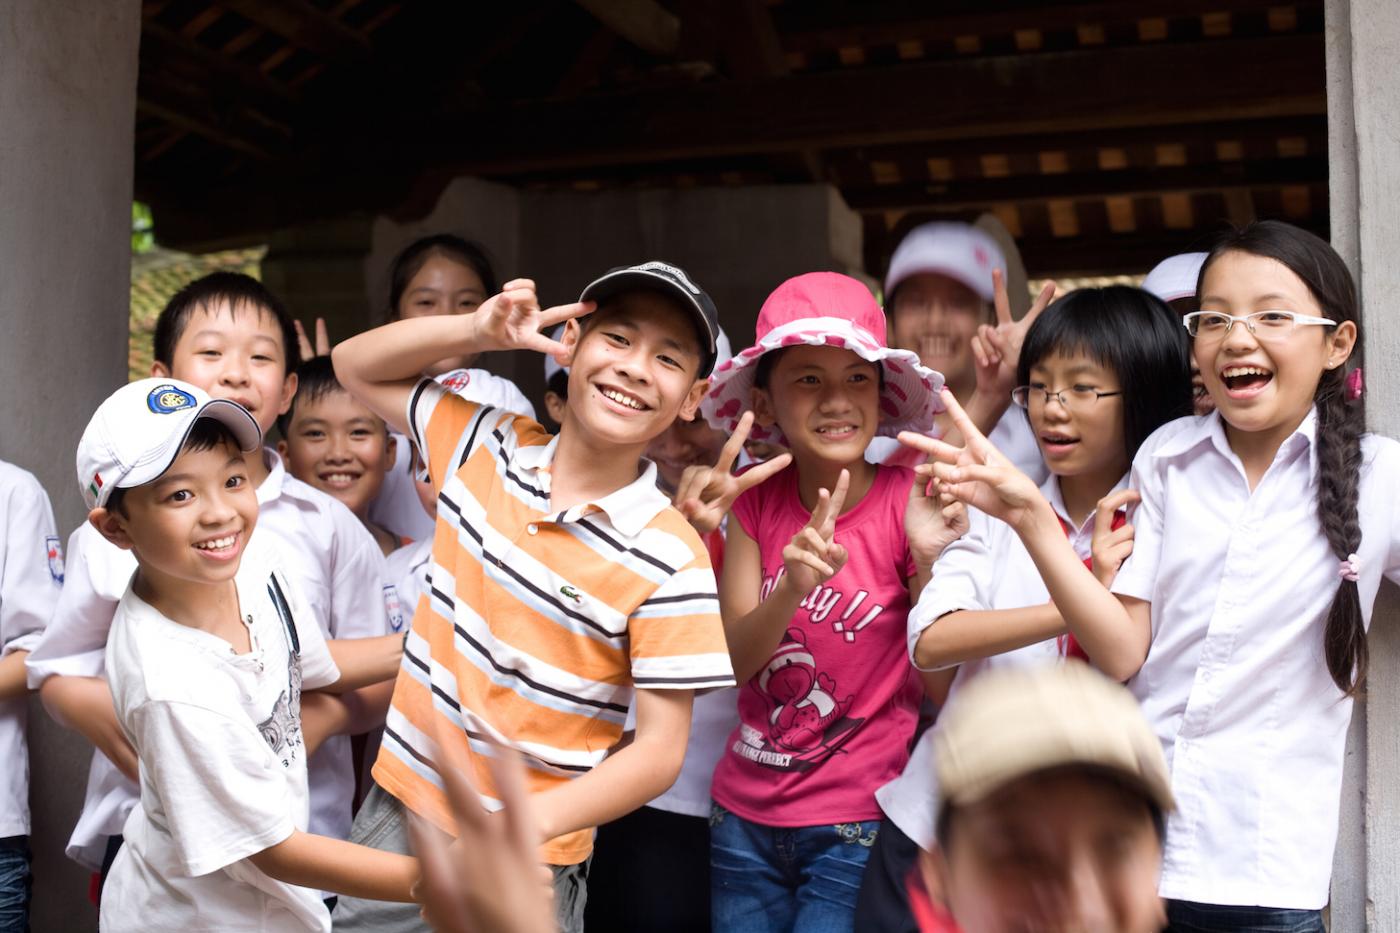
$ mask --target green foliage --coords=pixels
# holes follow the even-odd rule
[[[131,249],[133,254],[140,254],[148,252],[155,247],[154,226],[152,213],[149,206],[140,202],[132,202]]]

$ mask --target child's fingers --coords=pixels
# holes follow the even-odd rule
[[[823,536],[829,540],[834,532],[834,526],[837,518],[843,510],[850,484],[850,472],[844,468],[839,475],[838,480],[829,500],[827,519],[824,523],[827,528]]]
[[[931,458],[954,462],[962,452],[962,448],[951,445],[944,441],[911,431],[901,431],[897,438],[901,444],[920,450]]]
[[[1130,489],[1124,489],[1106,496],[1098,502],[1095,513],[1094,537],[1106,536],[1111,530],[1115,514],[1121,509],[1132,503],[1140,501],[1140,496],[1137,491]]]
[[[846,548],[842,545],[833,543],[830,548],[828,557],[830,565],[832,569],[830,576],[834,576],[844,567],[848,560],[849,554]]]
[[[505,819],[508,831],[522,851],[531,852],[540,841],[538,828],[535,824],[526,784],[525,769],[519,755],[512,749],[498,747],[488,761],[496,791],[496,795],[503,805],[503,812],[496,817]]]
[[[1011,323],[1013,319],[1011,312],[1005,277],[1001,269],[992,269],[995,314],[998,323]]]
[[[830,492],[824,488],[818,490],[818,502],[811,514],[808,522],[804,528],[817,528],[824,524],[830,505]]]
[[[559,323],[591,313],[596,307],[596,302],[577,302],[551,307],[540,312],[540,327],[545,328],[551,328]]]
[[[530,279],[521,277],[507,281],[502,287],[502,292],[517,289],[527,289],[533,291],[537,288],[534,281]]]
[[[753,410],[744,412],[730,437],[723,446],[715,465],[716,470],[726,473],[730,472],[735,461],[750,433],[754,418]]]
[[[1057,284],[1052,280],[1047,280],[1031,307],[1020,323],[1022,330],[1028,329],[1030,325],[1053,300],[1057,290]]]
[[[452,862],[447,845],[434,828],[427,825],[415,814],[409,813],[409,833],[413,850],[419,861],[420,879],[413,892],[415,898],[424,904],[423,915],[425,920],[429,919],[430,906],[438,907],[446,905],[457,908],[445,911],[433,910],[430,921],[434,930],[466,933],[466,926],[455,926],[462,914],[459,893],[461,881]]]
[[[971,339],[970,345],[976,365],[981,368],[988,368],[991,364],[989,357],[978,335],[974,335]]]
[[[966,502],[964,497],[956,493],[952,487],[978,483],[994,488],[1006,477],[1003,467],[980,464],[967,464],[951,465],[939,463],[935,465],[935,475],[948,487],[947,492]]]
[[[788,453],[783,453],[749,469],[735,479],[735,485],[736,495],[764,482],[765,480],[786,468],[792,462],[792,455]]]
[[[959,430],[967,448],[976,450],[981,457],[985,460],[989,451],[995,452],[995,448],[991,445],[966,413],[952,393],[945,387],[942,391],[942,399],[954,424]]]
[[[826,562],[808,551],[797,548],[790,548],[791,553],[785,553],[784,558],[805,565],[814,571],[823,579],[828,579],[835,575],[836,570]]]
[[[331,348],[327,326],[324,318],[318,317],[315,323],[315,331],[316,335],[315,346],[315,352],[317,356],[322,356],[329,355]]]
[[[817,530],[809,527],[803,527],[794,538],[794,544],[822,559],[826,559],[831,543],[821,536]]]

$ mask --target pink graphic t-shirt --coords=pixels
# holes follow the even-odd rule
[[[711,794],[719,804],[749,821],[772,826],[806,826],[880,818],[874,791],[900,774],[907,760],[923,686],[907,655],[906,622],[910,606],[906,582],[915,570],[904,532],[904,513],[914,475],[908,468],[880,466],[871,489],[855,507],[837,520],[834,539],[849,551],[848,563],[832,578],[812,591],[803,601],[768,663],[739,692],[740,721],[715,772]],[[731,514],[759,546],[762,564],[762,596],[766,597],[785,571],[781,552],[811,516],[800,504],[795,465],[738,497]]]

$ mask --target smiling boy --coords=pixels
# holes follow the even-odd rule
[[[424,765],[435,742],[456,746],[472,762],[485,807],[497,809],[482,737],[498,741],[524,756],[541,825],[541,860],[553,868],[557,919],[564,930],[580,930],[592,828],[635,809],[672,785],[684,755],[694,690],[733,684],[709,558],[697,535],[656,487],[655,467],[642,458],[646,447],[678,417],[694,417],[714,363],[717,317],[709,298],[673,265],[648,263],[610,271],[584,289],[580,303],[540,311],[532,281],[515,280],[473,315],[400,321],[344,342],[332,354],[341,383],[396,428],[408,432],[425,456],[439,502],[429,593],[414,616],[375,774],[376,785],[356,820],[355,841],[403,852],[405,808],[450,832],[455,825],[439,783]],[[417,374],[441,354],[525,348],[552,354],[569,369],[569,401],[557,439],[528,419],[469,403]],[[369,902],[341,900],[337,930],[422,930],[416,913]],[[636,687],[637,728],[633,743],[611,755]],[[540,329],[568,320],[560,343],[548,339]]]

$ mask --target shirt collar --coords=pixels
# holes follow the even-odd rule
[[[606,515],[610,524],[624,536],[635,537],[661,512],[670,505],[670,500],[657,488],[657,471],[653,462],[643,459],[644,468],[639,476],[629,484],[598,499],[583,503],[552,515],[553,520],[563,522],[575,521],[593,512],[601,511]],[[513,456],[514,464],[523,471],[533,474],[536,484],[548,493],[550,487],[548,471],[557,450],[558,438],[557,434],[548,444],[523,446],[516,449]]]
[[[1234,462],[1238,460],[1229,444],[1222,419],[1218,411],[1212,411],[1209,415],[1195,417],[1192,424],[1185,427],[1155,450],[1151,456],[1158,458],[1175,458],[1195,450],[1202,444],[1211,443],[1221,455]],[[1316,410],[1315,405],[1295,430],[1280,446],[1279,455],[1291,453],[1306,445],[1308,451],[1310,475],[1316,476],[1318,468],[1316,437]]]
[[[255,491],[257,501],[260,506],[264,505],[279,498],[282,494],[284,483],[288,475],[281,458],[273,448],[265,446],[261,450],[264,464],[268,470],[268,475]]]
[[[1052,473],[1041,487],[1041,491],[1062,523],[1074,531],[1082,532],[1087,528],[1091,529],[1094,521],[1095,516],[1091,513],[1080,527],[1076,530],[1072,520],[1068,514],[1060,488],[1059,479]],[[1108,493],[1110,495],[1128,487],[1129,476],[1125,473]]]

